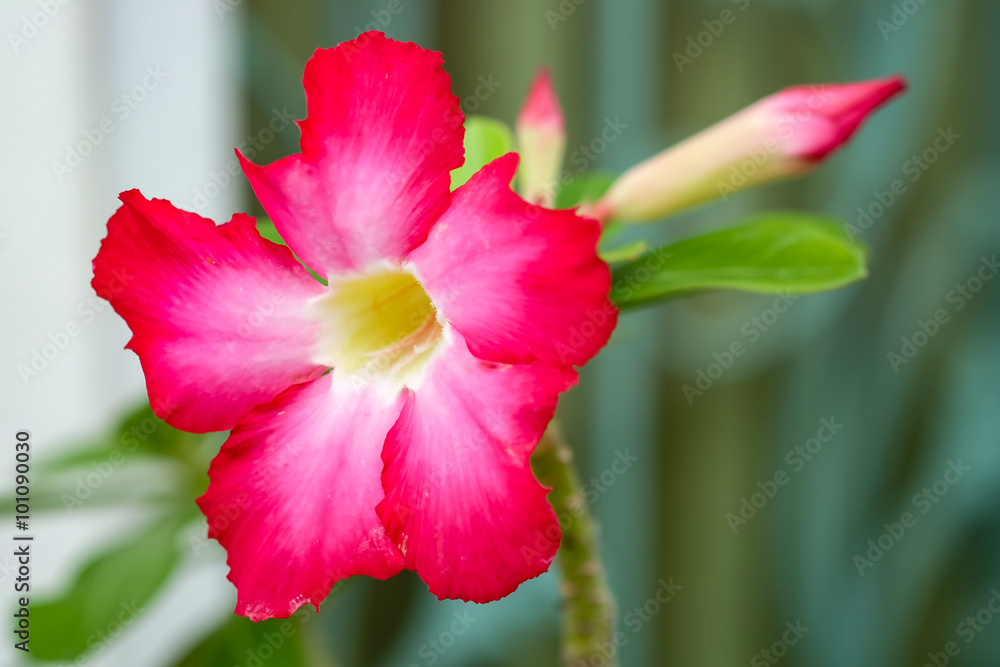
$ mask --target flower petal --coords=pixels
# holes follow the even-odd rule
[[[330,373],[307,384],[294,386],[267,405],[259,406],[237,425],[209,469],[210,487],[197,502],[209,521],[209,536],[218,540],[228,551],[229,577],[239,591],[236,612],[253,620],[287,616],[308,602],[317,608],[337,580],[360,574],[383,579],[398,573],[403,561],[385,532],[374,509],[383,496],[380,478],[382,463],[380,455],[385,436],[399,414],[403,401],[401,396],[388,400],[374,391],[355,388]]]
[[[408,259],[439,312],[466,338],[470,350],[476,357],[507,363],[522,363],[537,360],[565,366],[584,364],[606,343],[617,321],[617,311],[608,299],[611,272],[595,253],[600,231],[597,222],[577,216],[573,211],[555,211],[528,204],[508,187],[517,167],[518,155],[511,153],[490,163],[453,193],[452,205],[438,221],[425,243],[411,253]]]
[[[319,327],[306,316],[306,303],[326,290],[306,272],[287,248],[264,240],[256,231],[253,218],[238,213],[229,223],[218,226],[208,219],[177,209],[166,200],[146,200],[136,189],[121,194],[123,204],[108,222],[108,233],[94,262],[93,287],[99,296],[108,300],[134,333],[128,346],[138,354],[145,374],[150,401],[156,414],[178,429],[199,432],[230,429],[251,407],[269,400],[294,383],[311,380],[325,370],[310,361]]]
[[[450,80],[442,67],[441,55],[412,44],[392,41],[380,33],[368,32],[333,49],[317,50],[306,66],[304,79],[309,117],[300,123],[302,152],[261,168],[240,156],[243,168],[261,203],[292,250],[317,272],[324,276],[364,269],[381,260],[398,261],[425,239],[429,227],[449,204],[450,172],[463,162],[463,118],[457,98],[450,92]]]
[[[385,467],[382,478],[386,496],[377,509],[388,533],[403,553],[405,566],[416,571],[436,596],[483,602],[496,600],[512,592],[522,582],[546,571],[558,548],[560,530],[555,513],[546,499],[547,490],[535,479],[528,459],[553,415],[559,393],[576,382],[576,372],[540,364],[508,366],[473,358],[461,336],[452,331],[449,347],[440,351],[427,369],[421,385],[412,391],[395,426],[388,434],[383,452]]]

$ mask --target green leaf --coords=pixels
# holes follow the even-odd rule
[[[634,260],[647,250],[649,245],[644,239],[612,249],[599,251],[600,258],[607,263],[625,262]]]
[[[469,180],[474,173],[493,160],[514,150],[514,140],[512,131],[504,122],[489,117],[472,115],[466,118],[464,146],[465,150],[465,164],[451,172],[451,189],[455,189]]]
[[[255,623],[246,618],[234,615],[214,633],[208,637],[178,663],[176,667],[201,667],[205,665],[247,665],[258,664],[270,667],[298,667],[306,663],[300,635],[300,622],[294,619],[271,619]]]
[[[789,212],[775,212],[760,215],[739,226],[684,240],[653,251],[615,271],[611,298],[621,308],[705,290],[732,289],[764,293],[776,292],[807,293],[834,289],[866,277],[866,250],[852,243],[835,220],[812,214]]]
[[[256,227],[261,236],[268,240],[281,245],[287,245],[276,229],[275,225],[267,218],[259,218],[256,223]]]
[[[34,602],[31,608],[32,632],[30,648],[37,659],[69,661],[90,650],[97,652],[105,648],[142,614],[145,605],[168,578],[178,561],[177,536],[184,521],[179,517],[171,516],[160,521],[136,539],[100,556],[88,564],[70,590],[59,598]]]
[[[154,414],[148,403],[143,403],[123,418],[119,426],[95,442],[79,448],[74,448],[61,457],[45,463],[45,467],[55,470],[65,469],[107,459],[109,455],[116,452],[125,457],[134,452],[143,452],[159,455],[165,455],[183,459],[190,440],[201,436],[194,436],[169,426]]]
[[[556,207],[561,209],[574,207],[586,202],[594,202],[600,199],[617,177],[614,173],[603,171],[594,171],[577,175],[561,187],[556,198]]]

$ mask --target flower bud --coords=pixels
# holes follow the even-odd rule
[[[591,210],[591,215],[631,222],[654,220],[717,197],[726,198],[740,189],[808,172],[849,139],[868,116],[878,107],[905,89],[905,81],[900,75],[856,83],[790,87],[769,96],[628,170],[615,181],[605,196]]]
[[[515,130],[521,159],[519,174],[520,191],[523,197],[531,203],[550,207],[554,205],[557,177],[562,164],[565,148],[565,127],[561,107],[553,86],[550,73],[545,67],[537,73],[518,117]]]

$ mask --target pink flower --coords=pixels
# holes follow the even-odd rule
[[[300,122],[302,151],[262,168],[241,157],[246,177],[289,247],[262,240],[251,217],[239,214],[222,226],[134,191],[124,192],[94,265],[94,286],[129,324],[156,414],[178,428],[200,432],[233,429],[209,470],[210,486],[198,502],[209,521],[209,533],[228,550],[229,577],[238,590],[237,612],[255,620],[288,615],[306,602],[318,606],[338,579],[360,574],[386,579],[404,568],[415,570],[437,596],[484,602],[500,598],[547,569],[558,545],[559,525],[528,460],[555,409],[558,395],[576,382],[575,369],[603,347],[617,319],[608,299],[610,272],[597,256],[598,225],[569,211],[552,211],[529,204],[509,190],[519,159],[512,153],[493,161],[452,194],[448,172],[463,164],[463,118],[438,54],[370,32],[354,41],[316,52],[304,70],[309,118]],[[136,278],[123,287],[106,288],[123,269]],[[291,252],[329,281],[329,288],[314,280]]]
[[[861,124],[874,110],[905,89],[903,77],[895,76],[857,83],[791,87],[765,98],[684,141],[633,167],[620,176],[601,200],[587,213],[602,220],[610,218],[636,222],[656,219],[720,196],[724,198],[740,189],[808,172],[814,168],[833,151],[848,141]]]
[[[546,206],[552,206],[555,201],[555,190],[558,174],[563,162],[566,137],[562,110],[548,70],[542,67],[536,75],[517,120],[516,131],[519,152],[523,161],[520,167],[519,180],[522,195],[529,201]]]

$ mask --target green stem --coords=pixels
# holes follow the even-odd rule
[[[615,623],[615,602],[608,585],[605,569],[600,555],[597,525],[588,510],[582,491],[579,475],[573,462],[573,452],[564,437],[558,423],[553,419],[531,459],[535,472],[541,482],[553,489],[548,497],[558,517],[562,530],[562,540],[557,559],[563,575],[561,590],[564,600],[564,625],[563,660],[566,667],[581,667],[599,664],[614,667],[618,663],[601,648],[611,646]]]

